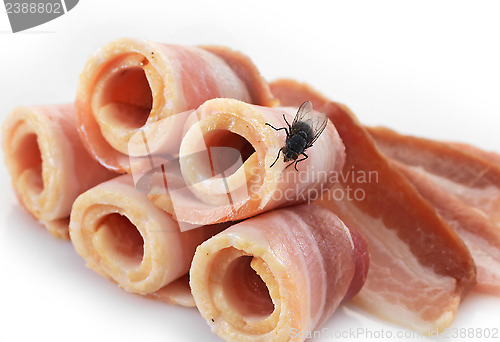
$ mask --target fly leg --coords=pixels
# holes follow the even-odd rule
[[[304,158],[300,159],[297,159],[295,162],[295,166],[294,164],[296,171],[298,171],[297,167],[297,163],[304,160],[308,158],[308,155],[304,153],[301,154],[304,155]]]
[[[264,124],[267,125],[271,127],[272,128],[277,131],[284,130],[286,131],[287,136],[289,135],[289,131],[286,127],[276,128],[270,124],[268,123]]]
[[[280,148],[280,149],[277,156],[275,160],[271,165],[270,168],[276,163],[279,158],[280,154],[281,153],[283,148]]]
[[[291,126],[286,119],[285,114],[283,114],[283,118],[287,125],[290,132],[291,132],[292,129]],[[288,130],[287,133],[288,135]]]

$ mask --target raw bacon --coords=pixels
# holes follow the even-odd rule
[[[475,286],[475,266],[467,248],[457,235],[436,212],[433,206],[422,197],[400,172],[393,168],[377,148],[365,129],[359,124],[347,107],[330,101],[306,85],[290,80],[280,80],[271,83],[271,90],[279,99],[282,105],[296,105],[306,100],[312,101],[316,110],[325,112],[335,125],[346,147],[346,161],[339,182],[316,203],[334,212],[351,228],[357,229],[366,237],[370,258],[370,267],[365,285],[353,301],[370,312],[386,320],[424,332],[450,326],[461,299]],[[343,177],[349,172],[360,172],[365,175],[375,171],[378,176],[370,181],[356,182],[357,178]],[[348,189],[365,195],[361,198],[347,198]]]
[[[447,143],[402,135],[386,128],[368,128],[368,130],[384,153],[394,160],[394,164],[398,167],[419,191],[426,198],[435,206],[438,211],[457,232],[467,245],[475,261],[478,271],[478,291],[500,295],[500,164],[494,164],[496,155],[465,144]]]
[[[184,116],[173,115],[194,109],[209,99],[219,97],[237,98],[247,102],[271,106],[275,103],[267,85],[249,59],[240,53],[223,47],[213,47],[201,48],[162,44],[137,39],[119,39],[108,44],[96,52],[87,63],[80,77],[76,101],[80,134],[88,149],[101,164],[112,170],[120,172],[129,172],[129,158],[138,158],[146,155],[147,151],[142,150],[142,141],[131,141],[131,136],[144,130],[150,139],[151,149],[171,152],[177,150]],[[135,146],[139,142],[139,149]]]
[[[26,210],[44,225],[52,235],[65,239],[69,238],[68,229],[69,217],[72,205],[77,196],[91,187],[116,175],[107,170],[96,162],[85,149],[77,134],[75,107],[71,104],[22,107],[17,107],[9,115],[3,124],[2,131],[2,145],[5,161],[10,174],[13,186],[19,200]]]
[[[283,116],[291,123],[297,110],[297,108],[271,108],[252,105],[233,99],[214,99],[206,102],[190,115],[187,120],[177,163],[173,162],[166,163],[159,168],[148,190],[148,196],[157,206],[172,214],[178,221],[202,225],[243,219],[277,207],[305,202],[313,198],[317,198],[336,181],[335,174],[341,169],[344,162],[344,147],[333,125],[329,123],[314,145],[307,150],[309,158],[297,164],[297,172],[292,164],[288,169],[282,154],[277,158],[281,147],[285,146],[285,131],[277,132],[266,124],[267,122],[277,128],[286,126]],[[275,166],[271,166],[276,159]]]
[[[498,227],[478,210],[466,204],[455,196],[449,193],[433,181],[424,173],[418,171],[398,162],[394,161],[394,163],[398,168],[426,199],[432,203],[438,212],[459,235],[467,246],[475,262],[477,270],[477,284],[475,290],[489,294],[500,295],[500,236]]]
[[[377,145],[385,155],[407,165],[423,172],[440,186],[463,201],[479,210],[499,227],[500,233],[500,165],[493,163],[482,157],[471,154],[446,143],[410,136],[402,135],[386,128],[379,127],[377,128],[368,128],[369,132],[376,141]]]
[[[85,261],[87,266],[103,276],[117,283],[127,291],[144,295],[167,302],[190,306],[194,305],[189,291],[187,275],[196,247],[203,241],[222,230],[223,226],[202,227],[188,232],[180,232],[178,224],[166,213],[152,204],[145,195],[136,189],[130,175],[124,175],[102,183],[79,196],[75,202],[71,213],[70,230],[71,239],[77,252]]]
[[[359,289],[362,284],[353,284],[353,279],[364,279],[367,269],[366,246],[359,235],[354,240],[350,231],[334,214],[320,207],[309,205],[302,205],[283,209],[275,210],[244,221],[209,239],[197,248],[190,273],[192,292],[199,310],[214,332],[229,341],[303,341],[306,335],[322,325],[334,312],[351,287]],[[356,269],[357,256],[365,266]]]
[[[455,142],[450,142],[449,144],[461,150],[469,153],[473,155],[481,157],[487,160],[500,166],[500,154],[496,152],[492,151],[486,151],[471,145],[463,143]]]

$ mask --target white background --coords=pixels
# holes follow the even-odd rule
[[[496,1],[461,2],[457,1],[342,1],[166,1],[82,0],[73,10],[51,22],[21,33],[11,34],[4,8],[0,6],[0,121],[17,105],[43,104],[73,101],[78,77],[86,60],[95,49],[118,37],[134,37],[179,44],[223,44],[242,51],[251,57],[266,78],[289,77],[308,82],[335,100],[348,104],[363,123],[385,125],[403,132],[438,139],[459,140],[499,152],[500,104],[500,3]],[[54,239],[20,208],[10,187],[8,175],[3,164],[0,168],[0,260],[1,264],[0,299],[0,341],[219,341],[195,310],[169,306],[126,293],[86,268],[69,243]],[[500,326],[500,299],[474,294],[467,298],[460,308],[452,328],[491,328]],[[361,327],[375,329],[374,334],[389,330],[395,334],[399,328],[380,321],[352,306],[340,308],[326,326],[331,334]],[[366,338],[332,338],[328,335],[315,341],[364,341]],[[373,338],[368,340],[398,340]]]

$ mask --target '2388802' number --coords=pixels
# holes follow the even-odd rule
[[[60,3],[57,2],[53,3],[5,3],[7,14],[18,14],[22,13],[25,14],[29,13],[33,14],[37,13],[58,14],[62,14],[62,7]]]

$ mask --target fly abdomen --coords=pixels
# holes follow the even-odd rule
[[[307,140],[300,134],[296,134],[291,136],[286,139],[286,147],[290,150],[294,152],[298,155],[304,152],[305,148],[307,144]]]

